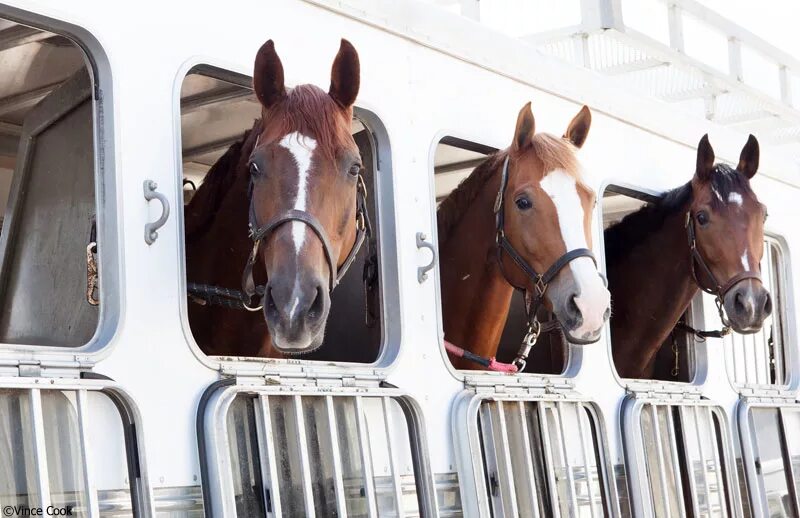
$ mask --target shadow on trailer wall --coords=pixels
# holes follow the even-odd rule
[[[7,71],[0,80],[0,212],[3,218],[0,239],[0,343],[70,347],[78,347],[90,342],[98,323],[97,290],[89,290],[89,282],[97,283],[95,175],[92,81],[83,52],[70,40],[52,33],[0,20],[0,34],[8,36],[0,50],[0,60]]]
[[[369,363],[377,361],[383,336],[381,317],[381,291],[377,250],[380,237],[375,198],[376,144],[368,128],[358,119],[356,111],[351,131],[360,152],[364,169],[362,173],[367,193],[366,204],[373,231],[369,244],[362,247],[347,274],[331,295],[331,308],[328,317],[323,345],[314,352],[301,356],[303,360]],[[185,78],[181,92],[181,117],[183,160],[184,203],[188,204],[211,168],[231,146],[243,140],[245,133],[253,127],[253,121],[261,117],[261,107],[251,89],[249,78],[211,67],[200,66],[194,69]],[[232,271],[241,272],[245,264],[229,264]],[[195,334],[199,324],[190,319],[190,326]],[[231,232],[247,232],[246,226],[241,228],[230,228]],[[195,297],[189,296],[190,305],[200,303]],[[237,291],[242,286],[224,286]],[[187,283],[195,283],[197,279],[187,279]]]

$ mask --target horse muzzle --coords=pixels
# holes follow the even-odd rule
[[[723,301],[726,314],[731,326],[736,333],[751,334],[760,331],[766,318],[770,316],[773,308],[770,292],[758,281],[749,279],[740,282],[726,293]]]
[[[322,345],[326,320],[330,309],[330,297],[327,283],[317,279],[306,281],[299,279],[290,279],[286,281],[268,282],[264,295],[263,310],[273,344],[281,353],[296,355],[310,353]]]

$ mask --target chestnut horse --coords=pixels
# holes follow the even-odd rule
[[[437,212],[442,302],[445,339],[467,351],[486,358],[495,357],[515,287],[525,291],[528,300],[553,312],[568,340],[575,343],[590,343],[599,340],[602,327],[609,315],[609,295],[589,250],[594,192],[581,181],[581,169],[575,152],[584,144],[591,122],[591,113],[585,106],[571,122],[563,138],[544,133],[535,134],[535,122],[529,102],[520,110],[511,147],[490,156],[442,202]],[[476,368],[462,358],[455,358],[456,368]],[[529,320],[535,316],[536,307],[529,307]]]
[[[188,317],[194,337],[205,354],[274,357],[311,352],[322,344],[330,305],[330,293],[364,241],[365,221],[361,156],[350,131],[360,74],[358,55],[352,45],[344,39],[333,64],[329,92],[309,84],[286,89],[282,64],[270,39],[257,51],[252,85],[262,108],[262,116],[239,144],[233,145],[211,170],[185,210],[187,267],[191,301]]]
[[[758,172],[759,148],[757,140],[751,135],[743,149],[736,169],[723,164],[714,164],[715,156],[706,134],[699,143],[694,177],[688,183],[667,193],[657,202],[648,204],[607,229],[604,233],[609,287],[612,295],[614,313],[611,322],[612,348],[615,365],[620,376],[630,378],[652,377],[656,354],[700,289],[715,295],[723,325],[739,333],[752,333],[759,330],[772,308],[770,295],[760,280],[760,262],[763,251],[763,226],[767,210],[758,200],[750,185],[750,179]]]

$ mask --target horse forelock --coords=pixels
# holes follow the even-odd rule
[[[294,87],[288,94],[284,100],[268,110],[265,114],[262,133],[276,136],[280,138],[290,133],[297,132],[316,141],[317,151],[329,158],[336,157],[337,150],[343,147],[354,146],[350,130],[350,121],[346,115],[350,112],[343,109],[322,89],[314,85],[307,84]]]

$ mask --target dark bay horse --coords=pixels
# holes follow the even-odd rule
[[[211,303],[198,294],[189,307],[189,319],[194,337],[205,354],[272,357],[311,352],[322,344],[330,305],[330,293],[363,242],[364,226],[362,165],[359,150],[350,132],[354,104],[359,88],[360,69],[358,56],[352,44],[343,39],[333,64],[329,92],[309,84],[286,89],[282,64],[270,39],[257,51],[252,85],[262,108],[262,118],[215,164],[185,210],[186,230],[187,279],[190,283],[242,291],[245,300],[235,309]],[[246,311],[240,306],[248,306],[257,311]]]
[[[750,179],[758,172],[759,148],[757,140],[751,135],[743,149],[736,169],[723,164],[714,164],[715,156],[706,134],[699,142],[695,174],[689,182],[627,216],[604,232],[608,278],[613,304],[611,327],[613,358],[620,377],[645,378],[653,376],[655,355],[701,288],[717,297],[721,317],[737,333],[752,333],[759,330],[772,309],[770,295],[760,280],[760,262],[763,251],[763,226],[767,210],[758,200],[750,185]]]
[[[544,133],[535,133],[535,122],[529,102],[520,110],[512,144],[509,148],[491,155],[442,202],[437,212],[442,298],[445,340],[484,358],[495,357],[515,286],[540,299],[543,306],[553,312],[567,338],[574,343],[590,343],[599,339],[602,327],[609,315],[609,294],[590,255],[592,210],[595,202],[594,192],[581,181],[581,169],[575,152],[584,144],[591,122],[591,113],[585,106],[571,122],[563,138]],[[549,271],[553,275],[549,282],[537,282],[536,273]],[[475,364],[456,358],[453,364],[458,368],[476,368]]]

